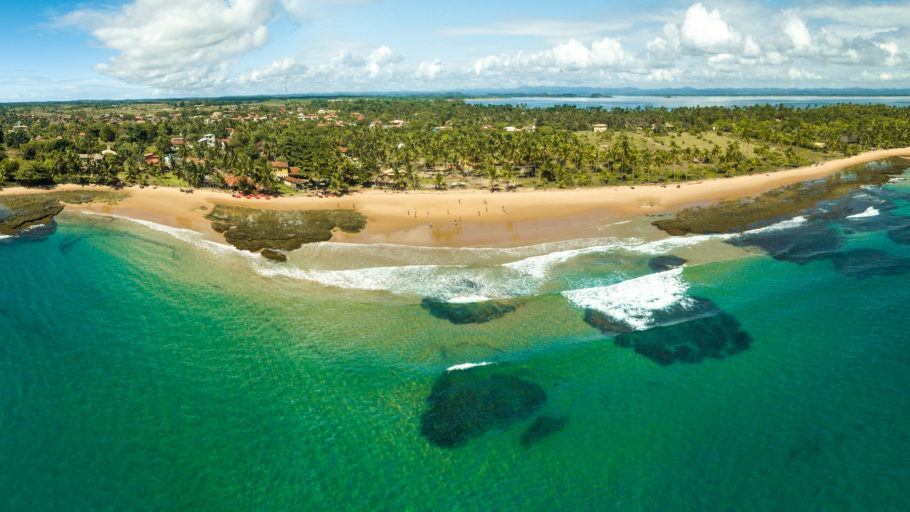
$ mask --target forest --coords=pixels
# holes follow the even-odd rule
[[[773,171],[869,150],[910,146],[910,111],[893,106],[844,104],[805,109],[778,106],[617,109],[471,105],[459,98],[421,97],[366,97],[240,101],[194,100],[130,102],[0,105],[0,185],[51,186],[59,183],[227,188],[243,193],[345,193],[363,188],[408,189],[484,188],[494,191],[527,188],[560,188],[623,184],[668,183]]]

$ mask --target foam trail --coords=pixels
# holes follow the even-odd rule
[[[779,231],[798,227],[804,224],[808,221],[806,217],[802,216],[798,216],[791,219],[786,220],[761,228],[744,231],[742,234],[756,234]]]
[[[863,212],[847,216],[846,219],[860,219],[874,217],[879,215],[880,213],[874,206],[870,206]]]
[[[504,264],[503,266],[524,273],[541,280],[546,278],[553,267],[579,256],[589,254],[603,254],[622,249],[631,249],[641,242],[636,239],[618,240],[613,243],[559,251],[529,257]]]
[[[477,367],[481,367],[486,366],[493,365],[496,363],[490,362],[481,362],[477,363],[465,363],[454,365],[446,369],[447,372],[456,371],[461,371],[466,370]]]
[[[689,284],[682,277],[683,267],[662,272],[647,275],[608,286],[566,291],[561,294],[577,307],[595,310],[635,330],[645,330],[653,326],[655,312],[677,307],[687,308],[695,303],[687,294]]]
[[[465,296],[455,296],[448,299],[448,303],[459,304],[464,304],[471,303],[484,302],[492,300],[491,298],[486,296],[480,295],[469,295]]]
[[[167,234],[179,240],[204,249],[217,254],[234,254],[244,256],[248,258],[257,259],[261,258],[258,254],[239,250],[229,245],[216,242],[206,239],[203,234],[192,230],[181,228],[177,228],[149,221],[113,214],[106,214],[84,211],[80,212],[86,215],[103,216],[127,221],[138,224],[155,231]]]
[[[428,297],[450,302],[476,302],[489,299],[532,295],[538,291],[540,282],[498,267],[474,268],[456,266],[422,265],[364,268],[341,270],[321,270],[297,268],[263,262],[254,268],[259,274],[271,277],[279,276],[308,281],[331,287],[372,291],[387,291],[392,293]]]

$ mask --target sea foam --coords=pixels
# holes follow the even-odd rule
[[[465,363],[454,365],[446,369],[447,372],[456,371],[461,371],[471,369],[471,368],[487,366],[496,364],[492,362],[481,362],[477,363]]]
[[[258,254],[247,251],[242,251],[229,245],[216,242],[206,239],[203,234],[193,230],[182,228],[177,228],[145,220],[113,214],[91,212],[83,211],[83,214],[88,215],[108,217],[126,221],[137,224],[157,232],[163,233],[171,236],[177,239],[216,254],[229,255],[227,254],[240,255],[254,259],[262,259]]]
[[[598,311],[615,321],[625,325],[634,330],[646,330],[654,325],[654,313],[675,307],[686,308],[694,304],[693,300],[686,294],[689,286],[682,276],[683,267],[643,276],[608,286],[565,291],[561,294],[577,307]]]
[[[847,216],[846,219],[860,219],[874,217],[878,216],[880,213],[874,206],[870,206],[863,212]]]

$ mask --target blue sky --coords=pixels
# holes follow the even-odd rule
[[[104,0],[68,1],[36,0],[5,3],[0,21],[0,101],[54,100],[281,93],[491,89],[522,86],[661,87],[910,87],[910,2],[877,2],[614,1],[474,0],[452,1],[372,0]]]

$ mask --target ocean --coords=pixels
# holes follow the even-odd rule
[[[910,314],[910,171],[882,186],[866,186],[793,215],[734,233],[667,236],[644,218],[604,231],[604,237],[507,248],[444,248],[322,243],[304,246],[282,265],[208,241],[193,232],[103,215],[61,214],[55,232],[0,239],[0,510],[827,510],[905,510],[908,495],[910,435]]]

